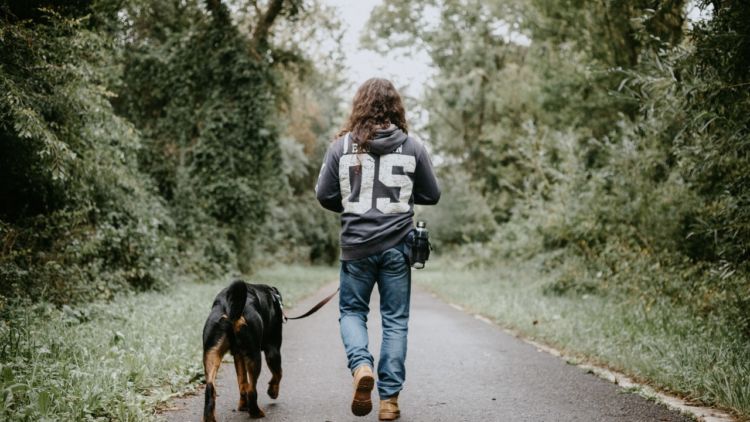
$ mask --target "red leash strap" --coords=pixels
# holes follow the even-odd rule
[[[309,310],[305,313],[299,316],[293,317],[288,317],[286,313],[282,307],[282,312],[284,316],[285,321],[288,320],[293,320],[302,319],[308,317],[316,312],[330,301],[339,291],[339,287],[334,292],[319,302]]]

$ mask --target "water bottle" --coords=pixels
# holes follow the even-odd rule
[[[412,263],[413,268],[418,269],[424,268],[426,262],[429,258],[430,251],[429,234],[424,221],[418,221],[416,227],[413,246],[412,249]]]

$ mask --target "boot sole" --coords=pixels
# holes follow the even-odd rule
[[[370,413],[372,409],[371,393],[374,387],[374,378],[371,376],[363,376],[357,384],[351,406],[352,413],[356,416],[364,416]]]
[[[392,421],[400,418],[400,412],[398,413],[393,413],[387,412],[389,413],[381,413],[379,416],[379,420],[382,421]]]

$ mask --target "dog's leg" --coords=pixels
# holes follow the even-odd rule
[[[228,351],[228,343],[225,337],[221,337],[218,343],[204,352],[203,361],[206,380],[205,399],[203,422],[216,422],[215,413],[216,395],[215,384],[216,376],[222,361],[223,355]]]
[[[272,373],[272,377],[270,381],[267,393],[272,399],[276,399],[278,397],[279,393],[280,382],[282,377],[281,356],[279,349],[275,347],[269,347],[265,352],[266,361],[269,368]]]
[[[252,352],[245,362],[245,365],[248,371],[249,379],[249,391],[247,395],[248,401],[249,413],[252,418],[261,418],[265,416],[264,412],[258,407],[257,398],[258,398],[257,391],[257,381],[259,377],[262,363],[261,358],[260,350]]]
[[[240,396],[238,407],[239,411],[249,411],[248,403],[248,399],[247,395],[250,388],[248,380],[248,376],[247,369],[245,365],[245,357],[238,353],[234,357],[234,362]]]

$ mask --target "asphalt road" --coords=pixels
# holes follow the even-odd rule
[[[399,399],[403,421],[684,421],[690,419],[661,405],[622,389],[519,340],[499,329],[451,307],[423,291],[413,289],[407,365],[407,381]],[[368,415],[359,419],[350,413],[351,381],[338,331],[338,311],[335,299],[315,315],[303,320],[291,321],[285,325],[282,353],[284,375],[279,398],[273,401],[265,393],[270,374],[264,365],[259,385],[259,404],[266,414],[264,421],[377,421],[377,394],[374,390],[374,410]],[[221,368],[218,381],[217,420],[222,421],[249,421],[248,413],[236,411],[238,394],[231,354],[227,355]],[[172,410],[161,415],[169,421],[200,421],[204,397],[202,388],[200,394],[175,400],[171,405]],[[369,324],[371,349],[377,360],[380,333],[377,297],[375,292]],[[290,314],[299,314],[336,287],[330,285],[292,310]]]

